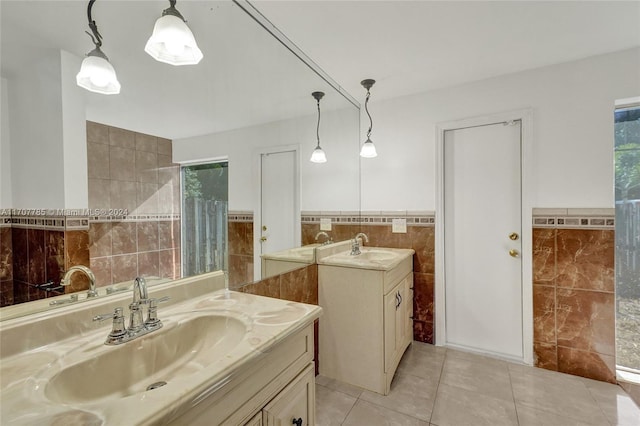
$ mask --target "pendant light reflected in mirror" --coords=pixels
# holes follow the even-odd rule
[[[170,64],[176,66],[198,64],[203,57],[201,50],[198,47],[192,32],[187,25],[185,19],[175,7],[176,0],[170,0],[170,7],[164,10],[161,17],[157,19],[151,36],[147,42],[144,50],[151,56],[158,61]]]
[[[372,118],[368,110],[368,104],[370,96],[370,88],[375,84],[375,80],[371,79],[366,79],[361,81],[361,85],[367,90],[365,101],[365,110],[368,116],[370,121],[370,125],[367,134],[367,138],[361,148],[360,156],[366,158],[373,158],[377,156],[377,152],[374,144],[371,140],[370,137],[372,129]]]
[[[93,33],[86,32],[91,38],[95,46],[93,50],[87,54],[81,65],[81,69],[76,76],[77,85],[86,89],[92,92],[103,94],[119,94],[121,86],[118,80],[114,69],[107,57],[101,50],[102,42],[102,36],[98,31],[96,22],[92,18],[92,7],[96,0],[90,0],[87,7],[88,25]]]
[[[320,101],[325,93],[317,91],[312,93],[313,98],[317,101],[318,118],[317,123],[317,129],[316,133],[317,137],[317,145],[313,152],[311,156],[310,161],[316,163],[324,163],[327,161],[326,154],[320,146],[319,130],[320,122]]]

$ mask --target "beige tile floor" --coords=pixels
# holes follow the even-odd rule
[[[316,377],[316,422],[317,426],[338,425],[370,426],[385,425],[441,426],[492,425],[540,426],[615,425],[640,426],[640,409],[619,386],[457,351],[414,342],[404,355],[387,397],[321,376]]]

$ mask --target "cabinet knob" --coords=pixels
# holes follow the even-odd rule
[[[303,422],[303,419],[301,418],[296,419],[294,418],[292,422],[292,424],[298,426],[302,426]]]

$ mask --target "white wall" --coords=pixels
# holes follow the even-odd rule
[[[75,76],[82,60],[66,52],[54,49],[42,50],[37,63],[25,68],[21,74],[7,79],[7,110],[2,113],[3,127],[2,134],[3,148],[1,169],[3,193],[5,185],[11,186],[10,200],[3,195],[2,207],[31,209],[80,209],[88,207],[88,200],[85,103],[83,90],[76,85]],[[4,145],[10,141],[10,166],[5,165]],[[6,130],[5,119],[11,123]],[[4,176],[10,175],[6,182]]]
[[[358,111],[354,108],[351,110],[323,111],[321,117],[320,140],[329,160],[323,164],[315,164],[308,161],[316,144],[316,115],[254,126],[237,130],[185,139],[174,140],[173,149],[173,161],[179,163],[199,161],[215,158],[227,157],[229,162],[229,210],[254,210],[257,153],[260,148],[276,146],[299,145],[301,150],[301,210],[306,211],[331,210],[344,210],[355,211],[359,209]],[[315,105],[311,103],[310,109],[314,109]]]
[[[11,155],[9,134],[8,101],[8,81],[2,77],[0,89],[0,209],[12,208],[12,192],[11,169]]]
[[[75,77],[81,66],[82,59],[65,51],[60,51],[61,59],[62,121],[62,145],[64,160],[64,206],[68,209],[84,209],[88,207],[88,181],[85,102],[85,90],[77,85]]]
[[[379,157],[362,161],[362,210],[435,210],[435,144],[437,123],[531,107],[534,114],[534,128],[532,158],[528,159],[533,166],[532,205],[538,207],[613,207],[613,113],[615,100],[640,95],[640,49],[636,48],[568,63],[503,76],[461,86],[376,102],[374,91],[369,106],[374,119],[372,138],[378,150]],[[368,120],[365,115],[362,120],[362,135],[366,131]]]
[[[23,70],[21,74],[9,80],[9,111],[10,127],[13,197],[13,208],[64,208],[64,175],[62,141],[61,79],[60,54],[58,50],[49,49],[42,51],[38,62]]]

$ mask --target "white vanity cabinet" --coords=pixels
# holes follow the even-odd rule
[[[319,324],[319,366],[321,375],[358,386],[384,395],[388,395],[393,377],[404,352],[413,339],[412,325],[413,305],[413,250],[394,249],[401,254],[401,260],[389,268],[367,269],[363,267],[350,267],[342,265],[319,264],[319,303],[324,312]]]
[[[168,423],[172,425],[209,426],[215,425],[236,426],[284,426],[295,425],[294,420],[302,419],[298,423],[303,426],[315,426],[315,365],[313,361],[314,348],[313,323],[288,338],[276,346],[259,361],[252,363],[252,367],[232,378],[218,390],[186,413]]]
[[[275,397],[258,413],[248,422],[244,426],[280,426],[299,425],[309,426],[315,424],[315,369],[310,366],[306,370]]]

